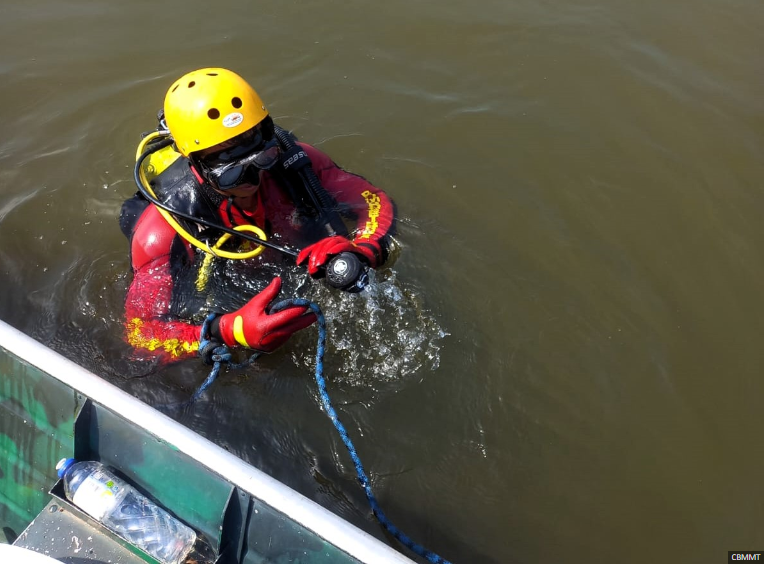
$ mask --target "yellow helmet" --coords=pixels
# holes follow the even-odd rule
[[[211,147],[228,140],[254,127],[269,115],[261,99],[252,87],[236,73],[222,68],[205,68],[187,73],[172,85],[165,96],[164,111],[167,124],[179,152],[186,157],[191,153]]]

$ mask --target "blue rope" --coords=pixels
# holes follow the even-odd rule
[[[386,517],[373,493],[369,480],[363,468],[361,461],[349,436],[330,400],[323,375],[323,359],[325,351],[326,335],[326,321],[318,305],[305,299],[295,298],[279,302],[272,307],[271,311],[277,312],[288,307],[308,307],[317,315],[319,335],[316,356],[315,379],[317,383],[323,407],[342,439],[354,463],[358,479],[364,491],[373,513],[377,519],[393,537],[411,550],[434,564],[451,564],[447,560],[419,545],[401,531]]]
[[[239,369],[244,368],[252,364],[262,353],[256,352],[248,359],[241,363],[232,363],[232,354],[226,345],[211,340],[210,331],[210,325],[217,315],[211,312],[205,319],[202,325],[198,353],[205,363],[214,365],[211,372],[202,384],[188,400],[173,404],[167,404],[156,406],[160,408],[175,410],[185,408],[195,403],[214,382],[217,378],[223,364],[228,364],[231,369]]]
[[[394,538],[418,555],[435,564],[451,564],[447,560],[419,545],[401,531],[386,517],[373,493],[369,479],[365,472],[360,459],[346,429],[340,420],[330,400],[323,375],[323,359],[325,352],[327,330],[325,317],[317,304],[301,298],[282,300],[271,308],[271,312],[277,312],[289,307],[306,307],[312,310],[317,317],[319,334],[316,357],[315,379],[317,383],[323,407],[338,432],[350,455],[356,470],[357,476],[366,496],[373,513],[377,519]],[[234,369],[243,368],[253,363],[261,353],[257,352],[244,362],[239,364],[231,362],[232,356],[228,347],[210,339],[209,327],[216,315],[209,314],[202,325],[199,347],[199,354],[207,364],[213,364],[210,374],[189,400],[176,404],[162,407],[179,408],[188,406],[197,401],[216,379],[223,363]]]

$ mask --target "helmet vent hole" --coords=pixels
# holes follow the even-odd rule
[[[196,81],[191,81],[190,83],[189,81],[188,88],[190,88],[194,87],[196,83],[194,82]]]
[[[207,73],[208,76],[218,76],[218,73]]]
[[[216,108],[212,108],[208,110],[207,114],[210,119],[215,120],[219,118],[220,114],[219,110],[215,109]]]
[[[236,97],[234,97],[231,102],[233,107],[237,109],[242,107],[242,101],[240,98]]]
[[[178,89],[179,85],[180,84],[176,84],[172,89],[172,92],[174,92]]]

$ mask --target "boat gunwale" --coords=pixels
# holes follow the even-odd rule
[[[361,562],[370,564],[409,563],[414,562],[386,544],[336,515],[327,509],[249,464],[181,424],[8,324],[0,319],[0,347],[26,363],[39,369],[73,389],[145,430],[157,438],[170,444],[197,462],[252,496],[262,501]]]

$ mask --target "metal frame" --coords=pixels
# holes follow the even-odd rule
[[[363,563],[374,564],[410,564],[414,562],[377,539],[206,439],[28,336],[0,320],[0,345],[27,363],[36,367],[168,443],[228,481],[274,508]]]

